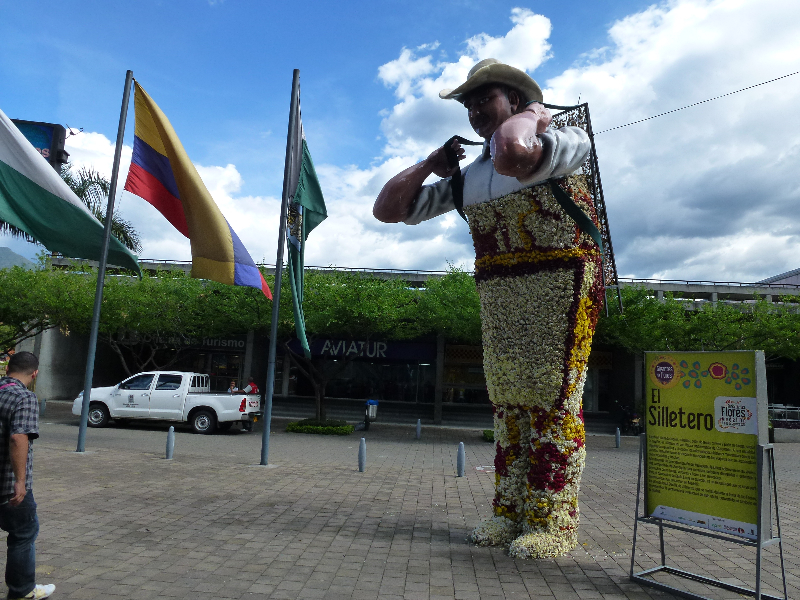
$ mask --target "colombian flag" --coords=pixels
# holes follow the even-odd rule
[[[157,105],[139,84],[135,81],[135,135],[132,161],[124,189],[143,198],[161,212],[170,223],[190,240],[192,257],[192,277],[211,280],[223,283],[261,289],[268,298],[272,299],[271,291],[250,255],[215,203],[185,151],[169,121]]]

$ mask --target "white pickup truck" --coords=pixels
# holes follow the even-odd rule
[[[224,431],[228,429],[235,423],[241,423],[243,430],[251,429],[253,423],[261,416],[260,405],[260,396],[241,392],[214,394],[210,393],[209,376],[204,374],[169,371],[155,371],[136,374],[114,386],[93,388],[91,392],[88,422],[89,427],[104,427],[110,419],[149,419],[188,422],[196,433],[209,434],[218,429]],[[73,402],[72,414],[81,415],[83,392]]]

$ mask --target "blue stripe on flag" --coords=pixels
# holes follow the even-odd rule
[[[132,159],[132,163],[138,165],[153,176],[163,185],[166,190],[176,198],[180,198],[178,188],[170,162],[168,158],[154,150],[151,146],[135,136]]]

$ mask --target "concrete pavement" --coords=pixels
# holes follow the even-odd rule
[[[166,426],[136,425],[89,431],[86,454],[76,454],[77,422],[65,410],[53,409],[42,422],[42,436],[35,444],[34,488],[42,527],[37,545],[39,582],[57,584],[56,598],[343,598],[370,599],[609,598],[665,598],[671,596],[628,582],[639,442],[629,437],[615,450],[613,436],[590,436],[587,441],[588,458],[582,486],[580,547],[558,560],[514,561],[502,549],[473,547],[464,541],[470,529],[489,514],[493,490],[493,445],[481,441],[479,430],[423,428],[422,440],[414,439],[414,422],[405,427],[374,424],[368,432],[358,432],[346,438],[284,433],[281,421],[274,421],[269,468],[259,466],[261,435],[235,432],[203,437],[179,430],[172,462],[164,460]],[[755,551],[718,540],[667,532],[667,552],[673,565],[754,586]],[[782,444],[775,446],[790,597],[800,597],[800,510],[800,444]],[[658,556],[656,530],[645,527],[636,556],[637,570],[655,566]],[[778,590],[777,547],[766,550],[765,583],[769,590]],[[467,445],[467,475],[463,478],[454,477],[458,441]],[[740,597],[727,592],[673,579],[675,583],[716,598]],[[358,440],[367,438],[367,470],[359,474],[357,467]]]

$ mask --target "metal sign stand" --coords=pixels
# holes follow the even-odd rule
[[[648,577],[660,571],[755,598],[759,600],[788,600],[777,496],[773,450],[772,444],[758,445],[757,464],[758,490],[758,541],[753,541],[742,538],[703,531],[698,529],[667,522],[660,518],[640,514],[640,500],[642,489],[646,450],[646,434],[640,434],[639,463],[637,481],[636,506],[631,557],[630,580],[643,585],[659,589],[681,597],[699,600],[708,600],[706,597],[653,580]],[[666,564],[664,537],[664,528],[668,528],[722,540],[756,548],[756,585],[755,590],[689,572]],[[658,526],[661,565],[634,574],[638,526],[639,522]],[[762,593],[762,549],[775,544],[780,548],[780,561],[784,596],[780,597]],[[771,534],[773,500],[777,537]],[[765,468],[768,473],[767,497],[765,499],[763,477]],[[769,502],[769,510],[765,512],[764,501]]]

